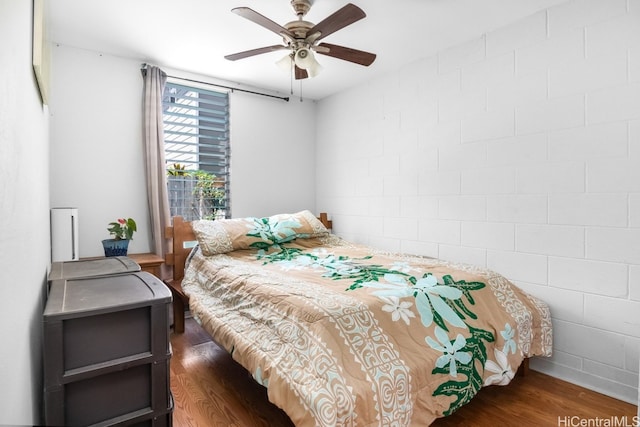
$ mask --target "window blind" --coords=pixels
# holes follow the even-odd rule
[[[230,216],[230,181],[229,106],[228,93],[168,82],[165,87],[163,98],[163,114],[166,162],[172,215],[181,215],[187,220],[206,218],[210,219]]]

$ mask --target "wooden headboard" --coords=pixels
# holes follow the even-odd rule
[[[174,280],[181,280],[184,276],[184,272],[185,262],[194,245],[188,243],[196,241],[190,222],[185,222],[181,216],[176,216],[172,218],[172,226],[165,227],[165,238],[172,239],[171,252],[164,255],[165,264],[172,267],[173,272],[172,276]],[[320,213],[318,218],[327,229],[332,229],[332,221],[328,218],[327,213]]]
[[[172,267],[172,276],[174,280],[178,280],[184,278],[184,269],[186,260],[193,246],[189,246],[185,247],[185,243],[196,241],[195,233],[194,235],[190,222],[185,222],[181,216],[173,216],[171,226],[165,228],[165,237],[172,240],[172,244],[171,248],[172,252],[165,254],[165,264]]]

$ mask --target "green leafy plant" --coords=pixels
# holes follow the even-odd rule
[[[213,174],[202,170],[188,170],[185,165],[178,163],[174,163],[166,168],[169,184],[169,190],[174,192],[177,196],[176,200],[172,202],[172,208],[180,209],[180,214],[190,216],[197,219],[215,219],[225,209],[225,180]],[[190,197],[187,193],[191,193]]]
[[[213,174],[200,170],[188,172],[188,175],[194,179],[193,194],[197,203],[196,209],[200,218],[207,219],[214,219],[216,210],[224,206],[224,184],[223,180],[219,179]]]
[[[170,176],[182,176],[186,175],[187,171],[185,170],[185,166],[178,163],[174,163],[170,168],[167,168],[167,174]]]
[[[125,219],[120,217],[117,221],[109,223],[108,231],[112,235],[115,240],[131,240],[134,233],[137,229],[136,222],[131,218]]]
[[[214,200],[222,199],[224,196],[224,182],[216,177],[216,175],[200,170],[188,172],[188,175],[193,177],[197,180],[194,189],[194,194],[200,198]]]

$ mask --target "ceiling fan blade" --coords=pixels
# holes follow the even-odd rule
[[[341,46],[326,43],[322,43],[317,46],[323,49],[316,49],[316,53],[344,60],[365,66],[368,66],[372,64],[376,58],[376,55],[371,53],[359,50]]]
[[[295,79],[298,80],[304,79],[308,78],[308,74],[306,70],[302,69],[297,66],[295,66]]]
[[[319,40],[367,16],[364,11],[354,4],[349,3],[323,20],[307,31],[307,35],[312,35],[317,32],[321,33],[319,37],[314,40]]]
[[[285,34],[291,38],[295,38],[295,35],[285,28],[275,22],[255,11],[247,7],[239,7],[231,9],[232,12],[261,26],[279,35]]]
[[[288,49],[288,47],[283,45],[274,45],[250,50],[228,55],[225,56],[225,59],[233,61],[245,58],[252,56],[270,52],[279,50]]]

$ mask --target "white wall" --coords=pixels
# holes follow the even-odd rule
[[[106,224],[120,217],[132,217],[137,221],[139,230],[129,248],[131,253],[148,252],[150,247],[149,220],[145,193],[142,136],[142,79],[139,66],[147,60],[118,57],[61,45],[53,48],[51,120],[52,143],[51,168],[51,205],[79,207],[79,248],[81,257],[103,255],[101,240],[109,237]],[[273,213],[315,208],[313,142],[315,104],[284,101],[236,92],[231,95],[232,168],[231,175],[233,216],[261,216]],[[293,138],[292,133],[309,132],[306,138]],[[190,75],[182,76],[210,81],[207,77]],[[177,72],[166,70],[173,76]]]
[[[261,217],[286,212],[297,212],[306,208],[315,213],[315,119],[316,103],[311,101],[299,102],[299,98],[292,98],[289,102],[237,92],[231,95],[231,178],[232,212],[234,217],[256,216]]]
[[[48,180],[49,168],[48,115],[47,108],[42,106],[31,63],[32,2],[0,0],[0,216],[3,224],[0,236],[0,287],[4,298],[0,314],[0,385],[0,425],[41,425],[42,367],[41,333],[43,301],[50,258],[49,231],[49,205]]]
[[[124,59],[89,51],[54,45],[52,54],[51,149],[51,207],[78,207],[80,257],[104,255],[100,240],[108,238],[107,224],[121,217],[132,217],[137,221],[139,232],[135,234],[129,248],[132,253],[148,252],[150,247],[148,211],[145,192],[142,135],[142,79],[140,71],[141,62]]]
[[[348,238],[392,250],[412,252],[485,266],[499,271],[526,290],[546,300],[551,306],[555,330],[553,359],[532,362],[534,368],[636,404],[637,400],[640,333],[640,98],[640,0],[575,0],[539,13],[350,90],[321,101],[318,106],[317,135],[317,207],[332,214],[335,232]]]

